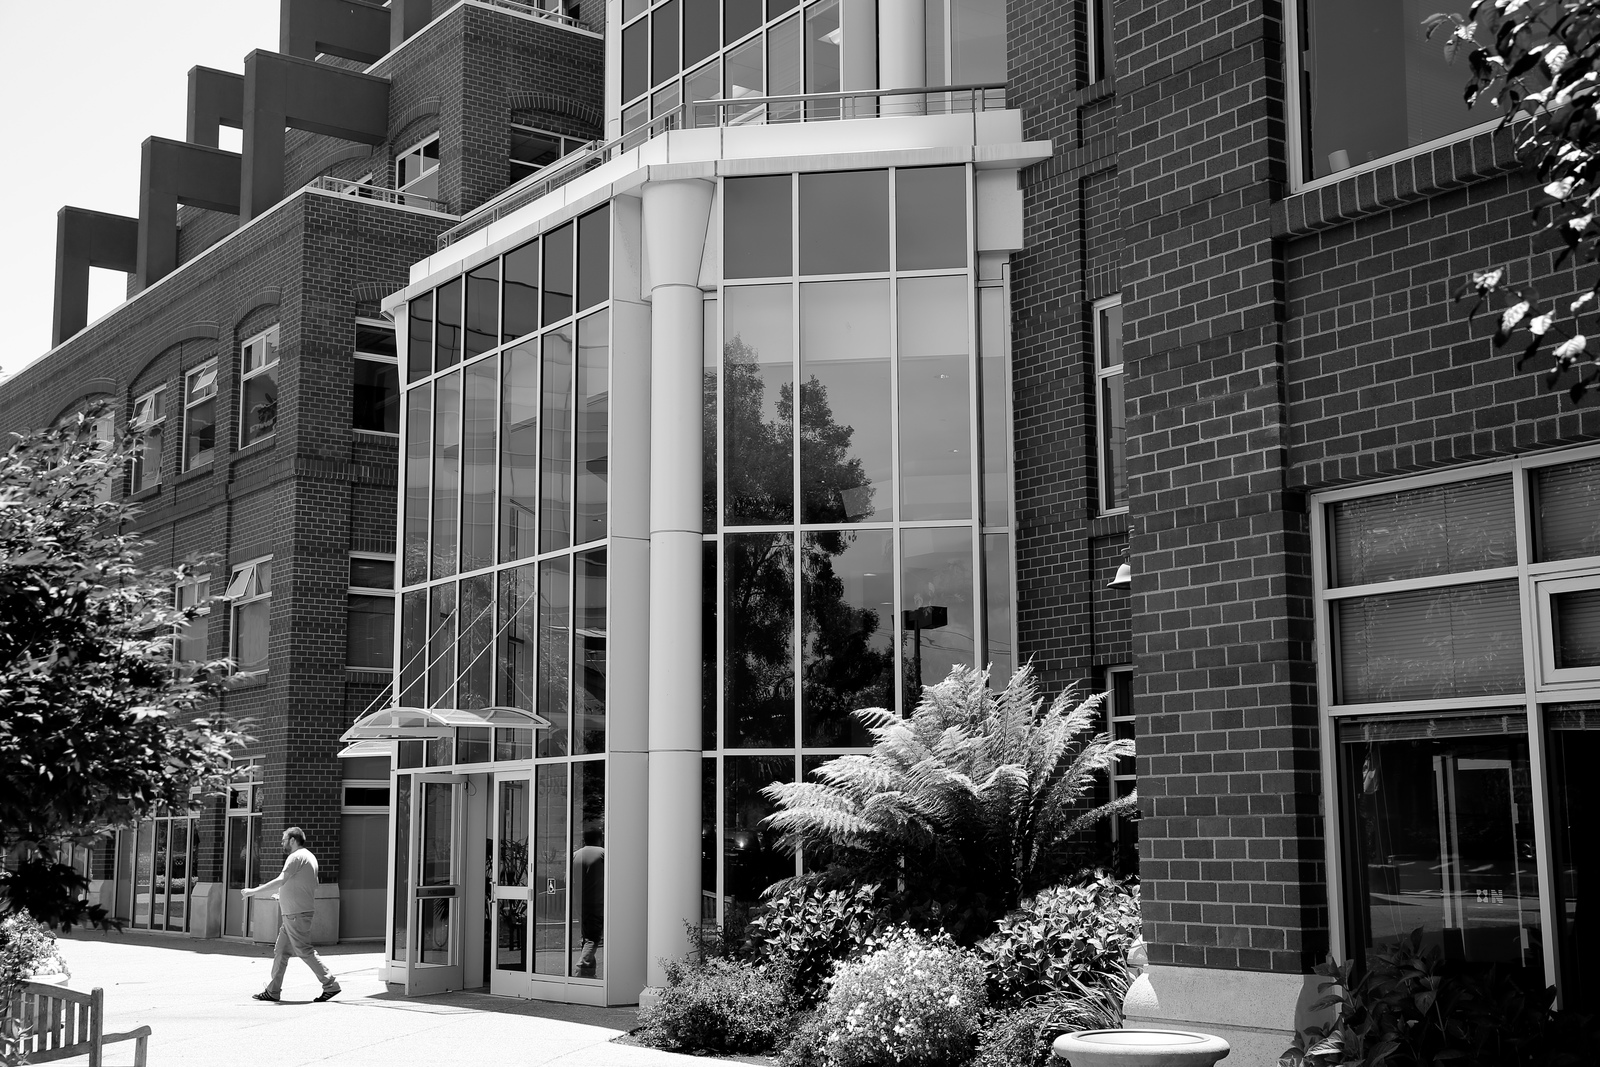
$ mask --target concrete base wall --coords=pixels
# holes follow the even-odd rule
[[[1317,999],[1321,976],[1157,965],[1151,965],[1137,979],[1124,1000],[1125,1028],[1160,1028],[1199,1031],[1227,1039],[1232,1050],[1226,1060],[1227,1067],[1275,1067],[1298,1029],[1314,1019],[1308,1007]]]
[[[201,882],[191,887],[189,898],[190,915],[188,936],[196,938],[216,938],[221,936],[225,893],[221,883]]]
[[[330,882],[317,885],[311,939],[314,944],[336,944],[338,939],[340,899],[338,885]],[[276,941],[279,925],[279,907],[277,899],[254,897],[250,899],[250,938],[259,943],[272,943]]]

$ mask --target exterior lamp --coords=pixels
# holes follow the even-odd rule
[[[1130,588],[1132,583],[1132,570],[1129,562],[1124,561],[1119,567],[1113,579],[1108,583],[1107,588]]]

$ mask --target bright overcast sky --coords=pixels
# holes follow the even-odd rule
[[[141,143],[151,134],[182,140],[186,132],[187,71],[195,64],[242,73],[244,56],[254,48],[277,49],[279,0],[0,0],[0,99],[10,100],[8,164],[0,168],[0,201],[8,218],[4,255],[0,257],[0,314],[6,324],[0,371],[13,373],[49,350],[57,210],[67,204],[129,216],[137,215]],[[91,270],[90,322],[121,302],[125,275]],[[223,128],[223,146],[237,149],[237,133]]]

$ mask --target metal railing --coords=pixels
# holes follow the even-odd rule
[[[785,124],[912,115],[958,114],[1005,109],[1006,103],[1004,84],[981,84],[744,97],[683,103],[610,141],[588,143],[506,189],[437,237],[440,250],[508,215],[658,135],[673,130]]]
[[[534,2],[519,2],[519,0],[476,0],[485,5],[523,14],[533,15],[563,25],[582,28],[578,19],[559,11],[547,9]]]
[[[354,198],[371,200],[392,205],[427,209],[449,215],[441,201],[419,194],[378,187],[367,183],[325,175],[320,175],[308,182],[304,188],[312,188]]]

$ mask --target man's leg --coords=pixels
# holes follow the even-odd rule
[[[264,991],[274,997],[278,996],[281,992],[288,961],[293,951],[286,924],[280,922],[280,929],[275,942],[273,962],[268,983]]]
[[[339,984],[320,959],[310,939],[313,917],[311,913],[300,913],[283,917],[281,929],[287,933],[291,946],[291,951],[305,961],[323,988],[324,992],[334,992],[340,989]]]

